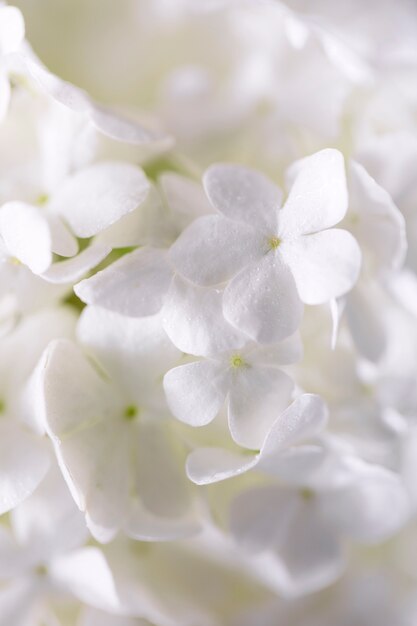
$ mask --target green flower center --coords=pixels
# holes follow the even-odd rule
[[[124,417],[127,421],[131,421],[135,419],[138,415],[139,414],[139,410],[137,406],[132,404],[125,407],[123,415]]]
[[[36,199],[35,204],[39,206],[43,206],[47,204],[49,200],[49,198],[48,194],[44,193],[41,193]]]
[[[303,500],[308,501],[314,498],[314,494],[315,495],[313,490],[309,488],[301,488],[299,492],[300,495]]]

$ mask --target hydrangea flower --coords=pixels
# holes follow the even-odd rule
[[[159,317],[149,317],[146,321],[128,320],[99,309],[87,308],[80,319],[77,332],[81,344],[87,353],[73,342],[61,340],[51,344],[45,354],[41,381],[47,432],[53,440],[60,465],[72,494],[79,508],[85,512],[89,529],[100,541],[110,541],[122,527],[129,535],[145,540],[175,538],[195,531],[196,525],[192,510],[191,496],[181,469],[182,445],[170,428],[161,385],[162,373],[177,359],[178,352],[164,334]]]
[[[297,173],[286,202],[281,209],[281,192],[274,184],[261,174],[233,165],[218,165],[210,167],[204,177],[204,185],[211,203],[220,215],[202,217],[189,226],[173,245],[171,255],[173,265],[185,277],[199,285],[216,285],[228,281],[223,297],[223,312],[228,321],[257,341],[264,343],[276,342],[294,333],[300,323],[303,302],[307,304],[320,304],[345,293],[353,286],[358,276],[360,264],[360,252],[356,242],[347,231],[331,228],[343,218],[347,209],[346,183],[342,156],[335,150],[325,150],[306,159],[297,165]]]

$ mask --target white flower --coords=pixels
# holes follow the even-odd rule
[[[249,340],[224,320],[222,313],[222,293],[213,289],[198,288],[177,277],[174,281],[164,311],[164,326],[174,344],[183,351],[206,358],[174,368],[164,376],[164,388],[169,406],[174,415],[186,423],[196,426],[206,425],[214,419],[226,401],[229,427],[232,437],[240,445],[254,449],[260,448],[273,420],[289,404],[293,387],[292,379],[279,369],[279,365],[292,363],[300,358],[302,349],[298,335],[292,336],[280,344],[264,347]]]
[[[272,550],[281,565],[281,584],[289,595],[296,595],[316,590],[326,586],[339,577],[345,567],[344,542],[346,537],[363,544],[378,543],[390,536],[406,523],[408,515],[408,502],[404,488],[398,476],[383,468],[366,464],[358,459],[347,457],[343,462],[346,478],[339,484],[294,489],[278,486],[255,487],[238,495],[232,505],[231,518],[231,528],[238,541],[248,549],[258,552]]]
[[[84,302],[132,317],[138,317],[156,314],[162,309],[174,272],[166,247],[171,244],[182,230],[195,218],[210,211],[208,201],[203,192],[201,185],[185,177],[170,173],[165,173],[158,180],[162,193],[151,187],[146,206],[141,205],[140,210],[132,213],[133,221],[128,223],[124,217],[114,226],[106,230],[98,240],[116,247],[133,245],[142,247],[127,254],[103,270],[75,285],[74,290],[78,297]]]
[[[44,477],[49,467],[51,458],[49,449],[43,437],[43,429],[38,420],[37,409],[37,398],[31,383],[32,372],[42,352],[50,340],[64,336],[71,336],[75,322],[74,315],[67,309],[46,309],[30,317],[25,318],[16,328],[1,340],[0,379],[0,430],[1,434],[0,475],[0,514],[12,509],[30,495]]]
[[[53,263],[53,252],[60,252],[71,255],[77,251],[78,243],[73,248],[73,238],[60,222],[49,219],[43,212],[41,208],[21,202],[9,202],[0,207],[0,299],[13,297],[14,306],[9,312],[11,319],[18,313],[36,310],[58,301],[68,290],[68,286],[105,258],[110,251],[109,247],[95,243],[79,254],[65,261]]]
[[[53,618],[52,602],[58,599],[63,590],[58,588],[56,575],[59,568],[55,565],[63,555],[82,545],[89,535],[82,516],[75,506],[57,467],[51,467],[45,478],[30,498],[13,510],[10,516],[10,528],[3,526],[0,535],[0,577],[2,584],[0,595],[0,626],[36,625],[35,616],[46,621]]]
[[[62,340],[51,344],[44,357],[42,385],[48,434],[52,437],[62,470],[76,503],[86,514],[87,523],[93,535],[101,541],[109,541],[122,527],[129,535],[145,540],[173,538],[195,531],[195,523],[191,511],[190,494],[181,466],[181,460],[184,456],[183,446],[172,431],[162,391],[161,380],[163,373],[178,357],[178,352],[163,333],[159,317],[150,317],[143,320],[128,319],[99,309],[87,308],[81,317],[77,333],[87,355],[74,343]]]
[[[255,468],[259,470],[295,480],[308,476],[315,470],[321,466],[325,455],[322,446],[310,441],[325,427],[327,420],[327,409],[320,397],[310,394],[304,394],[298,398],[275,419],[261,446],[259,453],[251,455],[240,453],[223,448],[217,448],[213,446],[194,449],[187,458],[187,475],[194,482],[198,484],[209,484],[237,476]]]
[[[347,207],[346,187],[343,160],[336,150],[324,150],[297,164],[297,173],[285,206],[280,210],[281,195],[279,189],[262,174],[232,165],[218,165],[210,167],[204,177],[205,188],[211,202],[221,214],[199,218],[180,236],[171,249],[171,259],[177,270],[195,283],[202,285],[214,285],[228,281],[223,298],[223,309],[226,319],[254,339],[263,343],[278,341],[293,333],[298,327],[302,312],[302,303],[319,304],[346,293],[356,281],[360,264],[360,251],[353,237],[345,231],[330,228],[344,217]]]

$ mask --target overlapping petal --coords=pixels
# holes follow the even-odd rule
[[[127,163],[117,162],[102,162],[81,170],[65,180],[54,195],[51,201],[51,210],[58,212],[68,223],[77,237],[87,238],[95,235],[138,207],[145,198],[149,189],[149,184],[146,177],[141,169]]]
[[[292,241],[284,242],[281,247],[281,253],[293,276],[301,300],[306,304],[314,305],[323,303],[344,294],[352,288],[358,278],[361,264],[361,254],[358,244],[351,234],[346,231],[338,229],[332,229],[322,232],[304,236]]]

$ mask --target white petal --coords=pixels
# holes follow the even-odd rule
[[[268,486],[259,488],[253,488],[239,494],[232,502],[230,518],[230,530],[239,543],[249,550],[258,551],[272,548],[279,542],[281,535],[286,535],[288,527],[292,524],[299,507],[299,500],[293,490]]]
[[[346,298],[345,312],[351,334],[356,346],[359,351],[366,359],[376,362],[381,358],[387,346],[388,332],[385,319],[381,314],[381,303],[378,291],[380,287],[374,284],[370,281],[363,282],[360,280]]]
[[[83,545],[89,537],[84,518],[76,506],[55,463],[40,485],[32,495],[12,511],[10,519],[14,533],[19,543],[27,552],[31,551],[33,562],[48,560],[53,557]],[[55,531],[59,527],[59,534]]]
[[[344,294],[350,290],[358,279],[361,262],[361,253],[357,242],[349,232],[337,229],[333,229],[326,231],[301,237],[291,242],[283,242],[280,248],[282,256],[290,268],[294,278],[300,298],[306,304],[314,305],[321,304]]]
[[[83,311],[79,319],[77,330],[77,338],[87,350],[96,357],[115,383],[129,396],[131,402],[138,401],[141,406],[146,401],[155,389],[157,395],[161,394],[161,380],[164,373],[178,362],[180,353],[170,341],[163,329],[159,316],[151,316],[144,318],[129,318],[103,309],[99,307],[88,306]]]
[[[327,453],[322,445],[312,444],[302,444],[290,448],[286,450],[281,450],[278,455],[272,456],[263,456],[259,464],[259,469],[263,472],[273,476],[277,477],[287,485],[302,486],[306,485],[311,478],[313,474],[322,468],[327,458]]]
[[[51,235],[48,222],[38,209],[30,205],[19,202],[8,202],[0,210],[0,233],[7,248],[8,253],[30,268],[36,275],[45,271],[52,261],[51,240]]]
[[[191,486],[184,473],[184,468],[186,453],[185,447],[166,422],[150,421],[137,424],[137,439],[135,469],[135,476],[137,488],[141,501],[148,512],[153,515],[174,521],[186,515],[190,508],[191,498]]]
[[[301,160],[293,165],[297,173],[286,202],[278,217],[281,235],[290,236],[313,233],[333,226],[343,219],[348,207],[348,199],[343,155],[336,149],[325,149]]]
[[[341,543],[338,535],[327,521],[320,513],[314,502],[306,502],[292,521],[285,536],[281,536],[281,540],[276,548],[276,554],[285,566],[286,572],[288,578],[287,583],[289,589],[294,594],[301,594],[316,591],[327,586],[340,576],[345,566],[345,561]]]
[[[223,365],[216,362],[206,361],[200,361],[174,368],[165,375],[163,383],[168,404],[173,414],[182,421],[193,426],[204,426],[213,420],[220,410],[226,398],[228,378],[227,371]]]
[[[115,611],[119,612],[122,608],[114,577],[108,563],[102,552],[96,547],[86,547],[55,560],[50,567],[50,573],[53,581],[72,593],[78,599],[90,605],[104,610]]]
[[[201,185],[193,180],[172,172],[165,172],[158,178],[158,182],[161,187],[168,206],[172,212],[176,222],[182,231],[187,226],[195,219],[201,216],[212,212],[212,208],[207,198]]]
[[[274,422],[264,442],[261,452],[261,460],[271,458],[279,455],[281,451],[318,434],[325,427],[328,417],[328,410],[323,400],[318,395],[310,394],[303,394],[296,399]]]
[[[116,390],[105,380],[72,342],[61,340],[51,344],[48,350],[45,366],[43,384],[47,431],[53,440],[64,477],[79,508],[88,513],[87,519],[100,526],[115,531],[120,527],[127,513],[129,497],[129,478],[128,459],[130,446],[128,424],[123,419],[123,406]]]
[[[90,270],[100,263],[111,251],[110,247],[98,244],[93,244],[77,255],[67,260],[52,264],[47,271],[42,274],[42,278],[48,282],[59,284],[72,283],[78,280]]]
[[[175,268],[184,276],[196,284],[205,286],[219,284],[234,276],[241,268],[249,264],[253,259],[262,256],[264,243],[262,237],[255,232],[248,226],[217,215],[208,215],[195,220],[180,236],[171,248],[170,257]]]
[[[72,110],[80,112],[88,112],[92,105],[89,97],[84,91],[73,85],[59,78],[50,72],[32,55],[31,57],[25,56],[24,61],[30,73],[35,79],[43,90],[56,101]]]
[[[393,202],[389,194],[381,187],[375,181],[368,173],[363,166],[353,160],[350,165],[349,198],[349,211],[346,223],[349,228],[349,217],[351,213],[356,217],[351,229],[353,233],[358,239],[361,245],[367,247],[382,266],[398,269],[403,263],[407,247],[404,217]]]
[[[42,380],[48,428],[51,435],[60,443],[77,432],[79,428],[91,423],[91,426],[102,419],[101,413],[109,400],[106,382],[99,370],[92,365],[74,342],[63,339],[59,339],[50,343],[47,349],[44,363],[43,382]]]
[[[93,304],[121,314],[133,317],[152,315],[160,310],[172,279],[173,273],[164,250],[149,248],[142,248],[125,255],[120,259],[103,270],[75,285],[74,290],[78,297],[88,304]]]
[[[52,251],[60,256],[71,257],[77,254],[79,248],[77,240],[71,233],[59,216],[49,213],[47,217],[50,229],[52,242]]]
[[[270,344],[262,346],[258,346],[254,349],[250,351],[250,360],[251,364],[278,365],[284,365],[296,363],[301,360],[303,353],[303,346],[300,333],[298,331],[277,344]]]
[[[28,624],[32,626],[33,622],[32,619],[35,602],[38,599],[39,589],[34,581],[27,577],[23,577],[14,581],[10,584],[2,587],[0,591],[0,626],[19,626]]]
[[[241,271],[230,283],[225,289],[223,299],[223,311],[226,319],[233,325],[260,343],[269,343],[278,342],[294,333],[300,324],[303,308],[297,293],[293,277],[288,267],[282,263],[278,257],[268,254]]]
[[[251,469],[257,465],[258,461],[258,455],[249,456],[230,451],[226,449],[211,447],[205,448],[198,448],[192,451],[187,459],[186,466],[187,475],[190,480],[199,485],[204,485],[213,483],[237,476]]]
[[[118,162],[102,162],[91,166],[78,172],[64,181],[51,200],[51,209],[57,212],[64,217],[77,237],[87,238],[95,235],[138,207],[145,198],[149,189],[149,182],[141,169],[130,164]]]
[[[107,613],[87,606],[83,608],[78,626],[97,626],[98,624],[101,626],[149,626],[149,622],[135,617],[128,617]]]
[[[0,515],[10,510],[29,496],[43,479],[49,467],[50,459],[48,451],[44,442],[11,420],[1,420],[0,425]]]
[[[207,356],[219,354],[228,350],[240,348],[246,341],[245,336],[227,322],[223,316],[222,305],[222,292],[212,288],[198,287],[176,275],[171,285],[163,310],[164,328],[174,345],[185,353],[200,356]]]
[[[95,127],[102,133],[114,140],[130,144],[139,145],[156,141],[170,141],[169,137],[160,133],[155,132],[146,128],[141,124],[136,121],[127,118],[107,108],[93,104],[90,111],[90,118]]]
[[[232,375],[232,385],[230,390],[228,410],[230,431],[235,442],[244,447],[252,449],[260,449],[264,441],[266,435],[274,421],[283,409],[288,406],[293,388],[293,382],[284,372],[272,367],[259,367],[243,366],[236,369]]]
[[[239,165],[227,164],[216,164],[208,168],[205,173],[203,179],[204,188],[213,207],[232,220],[243,221],[256,228],[263,227],[275,233],[276,227],[276,211],[280,208],[282,195],[280,189],[262,173]]]
[[[21,12],[18,8],[11,6],[0,6],[0,54],[6,54],[14,51],[18,49],[24,38],[25,34],[25,26],[23,17]]]
[[[187,538],[199,531],[199,525],[195,520],[176,518],[163,517],[152,514],[141,505],[139,501],[136,501],[131,516],[125,525],[124,529],[127,535],[132,538],[141,541],[172,541]]]
[[[383,541],[397,532],[404,526],[408,519],[409,511],[409,500],[400,476],[382,467],[369,465],[353,458],[354,465],[353,470],[357,475],[356,480],[346,487],[332,492],[323,496],[323,514],[338,528],[340,532],[360,542],[371,544]]]
[[[9,109],[10,100],[11,96],[11,91],[9,79],[8,75],[0,68],[0,122],[3,121],[6,116]]]

